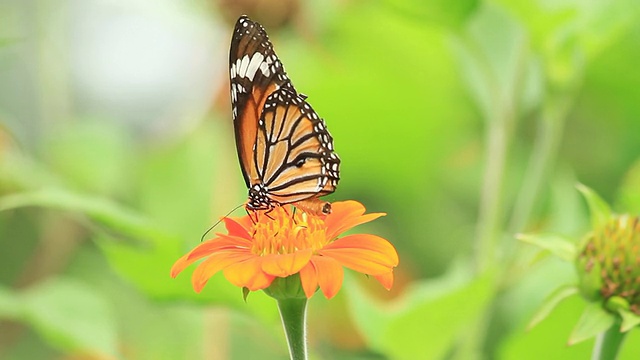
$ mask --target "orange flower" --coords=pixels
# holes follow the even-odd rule
[[[195,268],[192,278],[194,290],[199,293],[210,278],[220,270],[231,284],[254,291],[269,287],[275,278],[299,274],[302,287],[307,298],[311,297],[319,287],[327,299],[333,297],[341,288],[343,277],[343,266],[374,277],[388,290],[393,284],[393,268],[397,266],[399,261],[395,248],[386,240],[375,235],[359,234],[336,238],[342,233],[356,226],[373,220],[386,214],[382,213],[364,214],[365,206],[355,201],[333,202],[331,215],[317,216],[298,211],[294,215],[284,207],[273,208],[268,214],[258,213],[255,225],[248,215],[240,218],[224,218],[228,234],[219,234],[214,238],[204,242],[176,261],[171,270],[171,276],[175,277],[188,266],[199,259],[207,258]]]

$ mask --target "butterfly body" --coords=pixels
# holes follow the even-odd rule
[[[326,213],[330,212],[330,204],[317,198],[332,193],[335,189],[339,180],[339,158],[334,151],[333,140],[326,127],[324,120],[320,118],[307,101],[307,96],[297,92],[287,75],[282,64],[276,55],[264,28],[243,15],[236,24],[231,44],[230,61],[231,99],[237,150],[243,176],[249,192],[247,210],[267,210],[285,204],[293,204],[307,211]]]

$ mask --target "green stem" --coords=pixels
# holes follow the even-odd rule
[[[550,169],[553,163],[563,131],[563,126],[569,106],[565,105],[568,101],[549,104],[545,105],[542,112],[537,136],[530,161],[524,177],[522,187],[518,194],[511,219],[509,229],[510,234],[521,232],[529,221],[532,212],[539,198],[539,194],[544,183],[549,180],[548,175]]]
[[[497,235],[500,231],[501,218],[503,214],[502,193],[508,143],[508,115],[504,115],[498,119],[492,119],[488,125],[486,159],[487,163],[485,170],[481,195],[477,232],[476,251],[476,271],[481,274],[494,260]]]
[[[291,298],[289,299],[281,299],[277,300],[280,313],[288,344],[291,360],[307,360],[306,331],[306,312],[307,298]]]
[[[618,326],[611,326],[608,330],[598,335],[593,351],[591,359],[594,360],[615,360],[617,357],[625,338],[626,332],[621,332]]]

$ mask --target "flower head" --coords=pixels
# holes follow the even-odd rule
[[[294,213],[284,206],[265,212],[257,212],[253,219],[249,216],[224,219],[228,234],[219,234],[213,239],[203,242],[173,264],[170,276],[175,277],[189,265],[200,259],[206,258],[196,268],[192,277],[193,289],[199,293],[210,278],[221,270],[231,284],[254,291],[268,288],[276,278],[285,278],[299,273],[300,282],[307,298],[311,297],[319,287],[327,299],[333,297],[341,287],[344,267],[375,277],[385,288],[390,289],[393,283],[393,268],[398,265],[398,256],[394,247],[386,240],[375,235],[365,234],[349,235],[339,238],[340,234],[360,224],[371,221],[386,214],[380,213],[364,214],[365,206],[355,201],[333,202],[331,214],[318,216],[299,211]]]
[[[640,217],[625,215],[613,215],[609,221],[599,228],[594,230],[588,237],[576,259],[576,264],[580,278],[580,289],[587,298],[594,299],[602,298],[606,302],[615,297],[627,304],[628,309],[637,315],[640,315]]]
[[[583,185],[578,185],[578,189],[583,195],[589,207],[592,225],[591,230],[581,241],[554,234],[520,235],[520,239],[547,250],[563,259],[574,263],[578,277],[578,284],[566,284],[560,287],[549,296],[529,325],[531,327],[543,320],[555,306],[565,299],[580,293],[589,303],[569,338],[569,344],[574,344],[605,332],[614,326],[619,326],[616,332],[624,333],[640,325],[640,217],[625,214],[621,215],[613,213],[607,203],[591,189]]]

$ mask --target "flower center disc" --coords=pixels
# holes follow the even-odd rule
[[[253,243],[252,252],[257,255],[280,254],[290,254],[305,249],[318,250],[325,246],[327,242],[325,235],[325,227],[324,220],[317,216],[311,215],[299,210],[294,213],[291,207],[280,206],[269,211],[259,212],[256,213],[258,219],[253,228]]]

